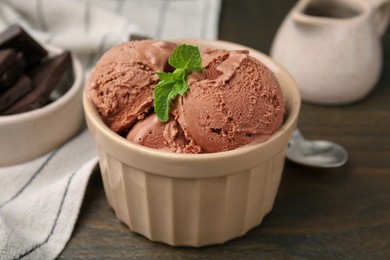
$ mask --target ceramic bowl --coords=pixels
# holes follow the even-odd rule
[[[247,47],[223,41],[191,40],[178,40],[177,42],[193,44],[202,48],[206,47],[224,49],[249,49],[252,55],[264,63],[274,72],[280,83],[285,100],[287,113],[283,125],[268,141],[260,144],[246,146],[230,151],[206,154],[178,154],[153,149],[134,144],[110,130],[101,119],[95,107],[85,94],[83,100],[88,127],[98,145],[100,167],[105,191],[109,204],[114,210],[117,217],[133,231],[143,235],[153,241],[157,241],[176,246],[190,246],[197,247],[207,245],[224,243],[228,240],[244,235],[247,231],[260,224],[265,215],[271,211],[276,196],[284,165],[287,145],[296,125],[300,107],[300,95],[295,82],[286,70],[265,55]]]
[[[75,79],[73,84],[68,90],[61,89],[55,90],[60,97],[51,103],[41,108],[18,114],[4,116],[0,116],[0,167],[12,165],[25,162],[36,158],[49,152],[62,144],[71,138],[81,129],[84,119],[82,104],[83,70],[81,64],[77,58],[72,56]],[[61,49],[51,46],[45,46],[51,55],[61,52]]]

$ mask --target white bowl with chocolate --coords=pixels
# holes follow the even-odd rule
[[[83,124],[83,114],[81,96],[81,91],[83,83],[83,71],[79,60],[68,52],[53,46],[41,46],[18,26],[14,25],[0,35],[0,62],[6,65],[0,67],[0,97],[1,101],[0,110],[0,167],[8,166],[29,161],[43,155],[60,146],[80,131]],[[27,46],[21,46],[18,42],[23,42]]]

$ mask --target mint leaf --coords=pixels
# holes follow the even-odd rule
[[[169,81],[174,80],[175,77],[176,76],[171,73],[160,72],[156,72],[156,73],[160,79],[160,82],[159,83],[163,81]]]
[[[173,91],[174,87],[174,81],[169,81],[167,82],[161,81],[155,86],[154,93],[154,104],[155,112],[160,121],[164,122],[168,122],[169,118],[170,103],[174,95]]]
[[[203,70],[201,56],[198,48],[195,46],[183,44],[178,46],[173,52],[168,61],[169,64],[176,69],[172,73],[156,72],[160,79],[159,83],[154,87],[154,111],[161,122],[167,122],[169,119],[169,113],[172,103],[178,95],[183,95],[188,91],[189,87],[186,82],[187,77],[191,72]]]
[[[170,65],[177,69],[181,68],[186,69],[190,71],[198,71],[203,69],[202,66],[202,62],[200,53],[198,48],[195,46],[183,44],[183,45],[178,46],[170,57],[168,61]]]
[[[169,112],[172,100],[173,100],[179,95],[184,95],[189,88],[185,81],[179,82],[181,81],[166,81],[162,80],[155,86],[154,93],[154,106],[157,116],[161,122],[167,122],[169,119]]]

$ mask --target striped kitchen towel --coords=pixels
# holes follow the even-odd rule
[[[36,39],[42,42],[70,50],[82,61],[86,74],[104,51],[127,39],[132,35],[142,35],[159,39],[189,38],[217,39],[219,11],[222,0],[49,0],[0,0],[0,31],[17,22]],[[0,259],[55,259],[64,248],[72,233],[79,212],[90,175],[97,166],[97,154],[96,147],[88,131],[84,131],[65,144],[38,159],[18,165],[0,168]]]
[[[221,0],[54,0],[0,0],[0,30],[13,23],[19,23],[36,38],[46,43],[70,50],[76,54],[86,68],[90,68],[105,51],[119,42],[126,41],[131,34],[142,34],[149,37],[159,39],[190,38],[216,39],[218,34],[218,25]]]
[[[0,168],[0,259],[54,259],[63,249],[70,237],[80,209],[83,197],[89,177],[97,163],[95,146],[88,132],[86,130],[69,142],[37,160],[10,167]]]

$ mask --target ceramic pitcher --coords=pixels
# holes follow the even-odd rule
[[[352,103],[366,97],[375,86],[380,76],[382,67],[382,54],[381,37],[387,28],[390,12],[390,0],[299,0],[286,17],[276,35],[271,48],[271,56],[277,61],[286,67],[295,79],[300,87],[303,100],[314,103],[331,105]]]

